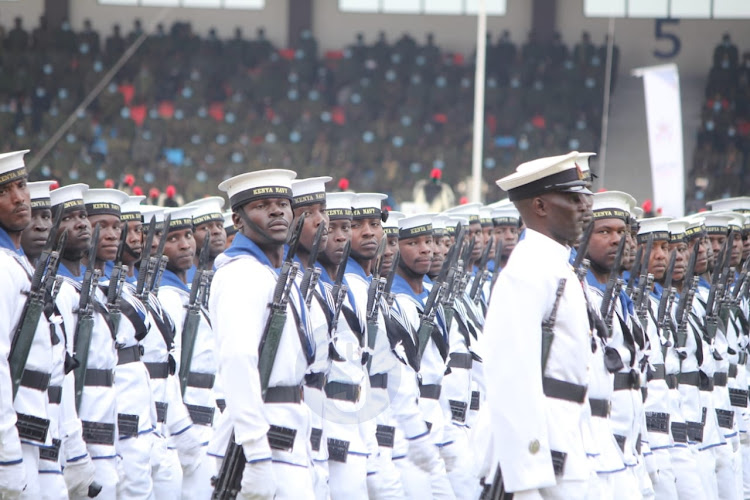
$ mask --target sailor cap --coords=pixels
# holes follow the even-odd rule
[[[383,230],[387,236],[398,236],[399,232],[399,226],[398,221],[406,217],[404,213],[397,211],[390,211],[388,217],[387,221],[383,223]]]
[[[225,202],[224,198],[219,196],[212,196],[192,201],[184,206],[193,208],[193,225],[197,226],[205,223],[215,221],[224,223],[223,209]]]
[[[376,218],[381,219],[382,215],[382,208],[381,210],[382,201],[388,197],[384,194],[378,193],[357,193],[352,200],[352,214],[354,219],[361,219]]]
[[[518,166],[515,172],[495,182],[499,187],[508,192],[510,201],[516,201],[529,198],[550,192],[574,192],[584,194],[592,194],[586,187],[587,181],[583,172],[576,162],[579,152],[572,152],[565,155],[543,158],[524,163]]]
[[[352,205],[355,194],[351,192],[338,192],[334,193],[325,193],[326,207],[326,212],[329,217],[329,220],[346,219],[352,220]]]
[[[28,173],[23,158],[25,154],[29,152],[29,150],[17,151],[0,154],[0,185],[4,185],[15,181],[19,179],[27,177]]]
[[[119,218],[121,214],[121,205],[126,202],[129,198],[128,194],[115,189],[102,188],[90,189],[83,193],[83,198],[88,217],[100,215],[112,215]]]
[[[62,207],[63,211],[85,210],[84,201],[84,194],[89,188],[88,184],[76,183],[58,188],[50,192],[50,197],[51,205],[53,208]]]
[[[292,196],[291,181],[298,175],[294,171],[282,169],[269,169],[259,171],[243,173],[226,180],[219,184],[218,189],[227,193],[232,210],[247,203],[255,200],[273,198],[285,198],[291,200]]]
[[[592,209],[594,219],[613,218],[618,218],[623,220],[627,223],[630,217],[630,211],[635,204],[635,199],[627,193],[618,191],[604,191],[593,195],[593,202]]]
[[[143,216],[141,210],[141,202],[146,199],[146,196],[140,195],[135,196],[129,196],[129,199],[124,202],[121,206],[121,215],[120,217],[123,222],[136,221],[143,221]]]
[[[737,197],[721,199],[708,202],[707,204],[711,209],[713,211],[733,211],[746,214],[750,214],[750,197],[746,196]]]
[[[643,219],[640,222],[638,234],[638,243],[645,243],[649,235],[653,233],[655,241],[662,240],[669,241],[669,229],[668,222],[672,220],[672,217],[659,217]]]
[[[432,220],[435,214],[418,214],[416,215],[408,216],[403,218],[398,221],[399,229],[399,240],[418,237],[427,235],[431,236],[433,231]]]
[[[30,195],[31,206],[32,210],[37,209],[49,209],[51,206],[50,187],[55,181],[37,181],[27,183]]]
[[[323,176],[291,181],[293,197],[292,201],[293,207],[296,207],[320,203],[326,203],[326,193],[325,184],[333,179],[328,176]]]

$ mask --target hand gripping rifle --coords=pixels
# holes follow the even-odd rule
[[[734,230],[732,230],[722,246],[716,263],[720,265],[715,267],[705,309],[706,311],[705,322],[706,334],[711,340],[715,337],[719,316],[719,309],[716,305],[717,301],[717,297],[721,297],[728,279],[729,269],[729,264],[731,257],[731,244],[730,242],[733,237]]]
[[[670,255],[670,259],[665,278],[661,297],[659,303],[656,321],[659,330],[669,329],[668,325],[670,322],[668,308],[669,303],[673,297],[672,286],[673,273],[676,261],[677,251],[673,250]]]
[[[182,332],[182,346],[180,360],[179,378],[182,395],[184,396],[187,386],[197,333],[200,324],[201,314],[202,297],[205,292],[204,288],[206,284],[204,275],[208,270],[210,237],[206,237],[202,246],[200,255],[198,268],[194,274],[191,286],[191,290]]]
[[[577,276],[580,282],[583,282],[588,270],[590,263],[588,259],[586,259],[587,251],[593,231],[594,222],[591,222],[587,227],[582,236],[578,247],[576,257],[573,263],[573,269]]]
[[[683,290],[677,305],[675,319],[679,322],[676,334],[676,347],[680,348],[685,347],[687,338],[687,327],[689,315],[692,308],[692,303],[699,278],[694,276],[697,257],[700,250],[701,241],[696,241],[689,262],[686,275],[683,281]]]
[[[643,254],[643,247],[639,246],[636,254],[633,267],[630,271],[629,277],[625,291],[628,296],[632,298],[634,290],[635,283],[636,277],[640,274],[641,261]]]
[[[293,284],[296,278],[299,266],[294,260],[305,217],[304,215],[297,220],[289,241],[289,248],[274,289],[273,302],[269,305],[271,312],[268,318],[259,347],[259,372],[262,397],[264,398],[267,389],[282,333],[286,322],[288,298]],[[232,432],[221,468],[218,473],[211,481],[214,488],[211,500],[228,500],[236,498],[241,490],[242,477],[246,460],[242,445],[235,442],[235,436]],[[345,262],[341,265],[345,267]]]
[[[484,249],[479,262],[478,269],[473,281],[469,294],[471,299],[477,304],[481,298],[481,291],[484,284],[490,277],[490,273],[487,269],[487,267],[491,245],[487,244]]]
[[[383,236],[379,245],[373,268],[373,275],[368,290],[368,295],[366,307],[367,335],[367,342],[369,354],[367,361],[367,365],[368,373],[371,366],[378,330],[378,315],[380,299],[385,288],[386,281],[381,275],[383,260],[383,255],[385,250],[387,237]]]
[[[128,223],[126,222],[122,228],[120,240],[114,262],[114,266],[111,273],[107,293],[107,307],[112,325],[112,330],[117,334],[121,317],[120,303],[122,290],[128,271],[128,267],[122,263],[122,255],[126,242],[128,231]]]
[[[141,254],[135,292],[136,296],[142,300],[147,297],[146,286],[151,250],[156,230],[156,222],[155,217],[152,216],[148,228],[146,239]],[[166,238],[166,231],[169,229],[165,227],[165,232],[162,236],[162,240]]]
[[[648,272],[651,253],[653,247],[654,237],[654,233],[649,233],[642,261],[637,264],[640,270],[637,287],[633,291],[631,298],[635,305],[636,311],[643,325],[646,325],[648,298],[653,282],[653,275]]]
[[[343,304],[347,295],[348,287],[343,281],[346,269],[346,264],[349,257],[351,248],[350,241],[347,241],[344,251],[343,258],[338,267],[336,276],[332,290],[332,295],[335,302],[333,314],[329,330],[329,335],[336,331],[338,322]]]
[[[304,273],[301,282],[300,288],[301,294],[308,308],[310,307],[313,295],[312,291],[316,288],[319,277],[321,273],[320,268],[316,267],[317,260],[322,236],[326,228],[326,224],[322,223],[318,226],[309,254],[309,264]]]
[[[76,410],[80,409],[88,362],[88,357],[94,322],[94,308],[92,303],[95,299],[94,296],[101,273],[95,266],[100,232],[100,226],[97,224],[94,230],[92,241],[88,256],[88,261],[81,287],[78,311],[78,320],[74,338],[75,357],[80,365],[74,369],[75,385],[75,398]]]
[[[8,358],[9,362],[13,397],[15,398],[22,378],[41,315],[44,309],[47,298],[46,291],[49,283],[55,280],[61,254],[65,244],[67,234],[65,231],[55,248],[55,244],[62,212],[61,210],[54,224],[50,230],[46,243],[36,265],[31,281],[30,291],[12,339]]]
[[[624,234],[620,239],[613,264],[609,275],[607,284],[604,292],[600,310],[600,315],[605,321],[606,328],[611,328],[614,308],[609,307],[616,302],[615,289],[618,281],[626,240]]]

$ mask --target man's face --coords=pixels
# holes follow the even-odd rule
[[[59,230],[60,234],[67,230],[67,239],[65,248],[65,252],[72,252],[71,258],[79,258],[82,252],[87,251],[91,245],[92,227],[87,215],[85,209],[67,211],[62,215]],[[77,253],[78,257],[74,257]]]
[[[382,269],[381,274],[384,275],[388,274],[390,272],[398,247],[398,234],[393,234],[391,235],[387,235],[386,246],[383,254]]]
[[[676,252],[675,263],[672,279],[676,282],[681,282],[684,278],[686,273],[689,256],[687,243],[681,242],[670,243],[669,248],[670,252]]]
[[[699,248],[695,264],[694,275],[700,275],[706,272],[708,268],[707,250],[708,246],[705,242],[703,238],[698,237],[692,239],[688,244],[688,254],[690,255],[694,250],[695,245],[699,245]]]
[[[590,241],[589,240],[588,255],[592,266],[596,271],[607,273],[611,271],[614,264],[619,244],[621,240],[627,233],[625,222],[620,219],[614,218],[606,218],[593,221],[594,226]]]
[[[710,241],[713,257],[713,263],[715,267],[719,266],[722,264],[716,261],[718,258],[722,247],[728,236],[721,234],[712,234],[708,236]]]
[[[553,192],[544,194],[538,197],[543,201],[546,228],[555,240],[562,243],[572,244],[578,240],[583,231],[585,217],[590,210],[588,196],[577,193]]]
[[[483,225],[482,229],[483,241],[483,248],[487,246],[492,244],[491,240],[493,231],[493,226],[489,226],[485,227]]]
[[[713,246],[708,236],[704,237],[702,242],[702,246],[704,246],[706,250],[707,260],[707,270],[712,272],[715,262],[715,255],[713,250]]]
[[[98,224],[100,228],[96,259],[102,261],[113,261],[116,256],[122,229],[121,228],[122,225],[119,217],[112,215],[97,215],[89,217],[90,222],[94,228]]]
[[[337,266],[343,262],[345,248],[347,243],[351,238],[351,220],[347,219],[336,219],[329,221],[329,227],[327,243],[319,255],[319,259],[323,264]]]
[[[384,236],[380,218],[369,218],[365,219],[354,219],[351,224],[352,234],[351,253],[353,257],[359,260],[371,260],[376,256],[379,243]]]
[[[27,185],[27,180],[24,178],[0,186],[0,226],[9,232],[19,232],[25,229],[31,221],[30,194]]]
[[[286,242],[293,218],[290,200],[283,198],[270,198],[252,201],[244,205],[240,209],[244,214],[244,218],[235,213],[232,218],[236,226],[249,238],[254,242],[260,244],[273,244],[282,245]],[[245,217],[251,224],[245,223]]]
[[[416,237],[399,240],[400,260],[399,265],[405,268],[415,275],[425,275],[429,270],[431,265],[433,248],[433,240],[432,235],[424,235]]]
[[[140,220],[134,220],[132,221],[128,221],[127,226],[126,247],[122,254],[123,261],[126,265],[130,266],[140,260],[143,250],[144,243],[143,224]],[[123,231],[125,226],[123,223]]]
[[[626,237],[626,241],[625,252],[623,258],[622,269],[627,271],[631,270],[634,264],[637,251],[637,243],[635,235],[629,226],[627,226],[625,237]]]
[[[169,259],[167,266],[168,269],[174,272],[183,272],[192,267],[196,249],[196,245],[192,229],[187,229],[171,231],[164,235],[167,239],[164,246],[164,253]]]
[[[480,260],[484,246],[484,238],[482,228],[480,222],[472,222],[469,226],[469,230],[467,235],[470,242],[473,237],[475,242],[470,258],[474,261]]]
[[[743,251],[743,244],[742,239],[741,232],[735,232],[733,235],[732,248],[730,260],[730,266],[737,268],[741,262]]]
[[[668,262],[669,252],[669,244],[667,240],[654,240],[648,266],[648,272],[653,274],[656,281],[662,280],[665,276]]]
[[[194,233],[194,237],[196,244],[196,248],[201,249],[207,236],[210,236],[209,251],[209,255],[211,259],[215,259],[218,255],[222,253],[226,247],[226,242],[227,238],[222,219],[222,221],[209,221],[196,226]]]
[[[519,235],[518,226],[503,225],[501,226],[496,226],[493,230],[496,240],[502,242],[502,258],[508,259],[518,242]]]
[[[750,233],[744,233],[743,236],[743,244],[742,259],[743,261],[750,257]]]
[[[431,265],[427,274],[430,276],[437,276],[439,273],[442,267],[449,249],[448,242],[451,240],[446,236],[433,237],[433,254],[431,262]]]
[[[30,224],[23,230],[21,238],[21,244],[25,254],[30,258],[34,259],[40,256],[50,232],[53,223],[50,209],[47,208],[33,209]]]
[[[294,219],[296,220],[303,215],[305,215],[305,219],[300,237],[299,245],[309,252],[311,251],[314,241],[315,235],[321,223],[324,227],[319,246],[319,252],[323,252],[326,247],[329,237],[328,232],[325,228],[329,225],[329,217],[325,210],[326,206],[325,203],[318,203],[301,207],[294,209]]]

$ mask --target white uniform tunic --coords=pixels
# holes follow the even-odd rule
[[[581,426],[588,412],[585,399],[571,401],[545,396],[542,376],[585,388],[588,384],[588,371],[591,360],[591,340],[585,300],[582,287],[568,262],[570,249],[527,227],[524,239],[519,243],[499,277],[492,295],[484,330],[489,358],[484,367],[488,383],[487,398],[493,430],[494,454],[500,465],[506,490],[512,492],[532,489],[553,487],[560,481],[577,481],[583,492],[591,471],[584,447]],[[546,369],[542,374],[542,324],[552,310],[561,278],[566,280],[559,307]],[[561,473],[556,478],[552,451],[566,454]]]

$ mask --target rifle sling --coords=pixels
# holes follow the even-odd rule
[[[314,350],[310,345],[306,334],[302,326],[299,314],[297,310],[294,305],[294,303],[290,301],[291,308],[293,317],[302,349],[305,354],[307,360],[308,366],[314,361]]]
[[[164,340],[167,350],[171,350],[174,344],[175,333],[174,329],[174,325],[168,325],[160,313],[147,301],[146,306],[150,312],[154,321]]]

